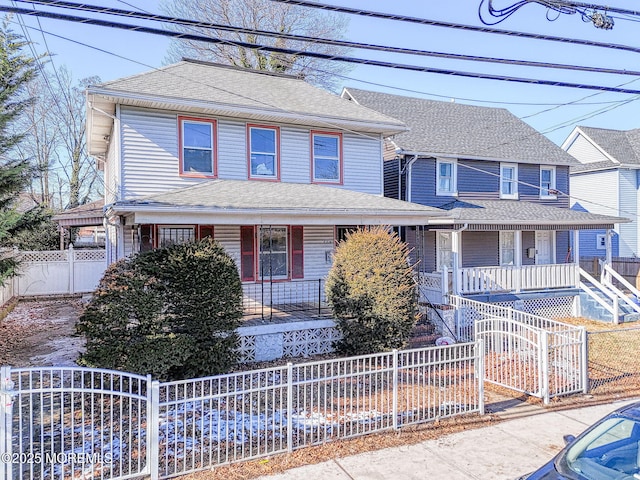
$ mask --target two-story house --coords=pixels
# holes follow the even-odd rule
[[[580,251],[583,256],[606,258],[607,242],[611,243],[610,255],[625,257],[636,257],[640,255],[640,238],[638,216],[640,201],[640,129],[624,131],[589,127],[577,126],[563,143],[562,148],[577,159],[578,163],[571,168],[571,191],[573,208],[596,213],[621,216],[630,218],[630,223],[617,225],[614,231],[596,230],[585,232],[581,235]]]
[[[569,206],[569,170],[577,162],[559,147],[505,109],[476,106],[345,88],[342,97],[403,121],[410,129],[386,137],[384,156],[385,196],[444,209],[454,218],[438,226],[436,221],[418,228],[406,228],[406,238],[414,247],[421,270],[427,274],[444,270],[453,271],[450,290],[457,293],[495,301],[534,300],[542,309],[531,309],[553,315],[570,315],[579,283],[578,260],[579,230],[608,229],[625,220],[615,217],[571,210]]]
[[[105,173],[105,209],[108,263],[133,253],[211,235],[237,260],[246,295],[258,303],[287,301],[302,304],[308,295],[323,295],[322,281],[331,266],[334,245],[352,227],[362,225],[422,225],[448,214],[439,209],[383,197],[383,137],[392,136],[407,129],[401,121],[336,96],[293,77],[192,61],[184,61],[156,70],[90,87],[87,92],[89,152],[100,160]]]

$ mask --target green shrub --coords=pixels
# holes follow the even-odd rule
[[[346,239],[338,245],[326,284],[326,293],[328,302],[336,319],[336,325],[343,337],[333,345],[338,352],[350,355],[371,353],[404,347],[416,322],[417,312],[416,289],[408,259],[408,248],[395,233],[389,233],[385,228],[377,227],[368,230],[358,230],[348,235]]]
[[[238,360],[237,348],[238,338],[236,331],[242,314],[242,287],[235,263],[218,243],[210,239],[145,252],[113,264],[106,271],[91,301],[81,316],[75,329],[86,338],[86,352],[81,356],[80,363],[89,366],[123,370],[145,374],[149,373],[161,381],[211,375],[227,372]]]

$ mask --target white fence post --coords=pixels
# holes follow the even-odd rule
[[[399,353],[397,349],[392,350],[393,360],[393,367],[392,380],[393,384],[392,401],[393,428],[394,430],[398,430],[398,362],[398,357]]]
[[[9,366],[0,367],[0,480],[10,480],[13,478],[11,457],[12,451],[12,424],[13,402],[13,383],[11,380],[11,372]]]
[[[589,368],[588,345],[588,335],[586,327],[581,327],[581,357],[580,362],[581,373],[583,385],[583,393],[586,394],[588,393],[590,388],[589,381]]]
[[[476,337],[475,347],[475,354],[476,358],[475,362],[476,368],[476,378],[478,382],[478,393],[479,411],[480,415],[484,415],[485,412],[484,395],[485,367],[485,354],[484,339]]]
[[[75,277],[74,270],[74,256],[75,258],[73,244],[70,243],[68,250],[68,257],[69,279],[69,294],[75,294],[74,277]]]
[[[550,388],[549,365],[549,332],[545,331],[541,331],[540,334],[540,368],[541,368],[540,375],[540,393],[545,405],[550,403]]]
[[[148,426],[149,436],[147,446],[148,449],[147,456],[150,472],[149,471],[151,480],[158,480],[159,476],[159,385],[159,381],[152,381],[151,375],[147,375],[147,414],[149,419]]]
[[[293,363],[289,362],[287,365],[287,449],[288,453],[293,452],[293,385]]]

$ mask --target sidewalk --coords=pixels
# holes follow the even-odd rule
[[[542,407],[520,402],[505,403],[504,408],[494,412],[506,420],[495,425],[456,433],[412,445],[374,451],[289,470],[283,474],[259,477],[259,480],[408,480],[418,479],[449,480],[483,479],[490,480],[512,480],[541,466],[553,457],[563,446],[563,434],[577,435],[593,423],[613,410],[633,401],[627,399],[612,403],[566,410],[549,411]]]

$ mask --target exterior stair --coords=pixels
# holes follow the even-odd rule
[[[607,310],[594,299],[584,291],[580,291],[580,316],[595,320],[616,323],[611,312]],[[627,304],[623,301],[619,301],[619,317],[617,323],[632,322],[640,320],[640,315],[636,312]],[[599,289],[588,282],[586,285],[591,291],[608,304],[612,306],[612,300]]]

